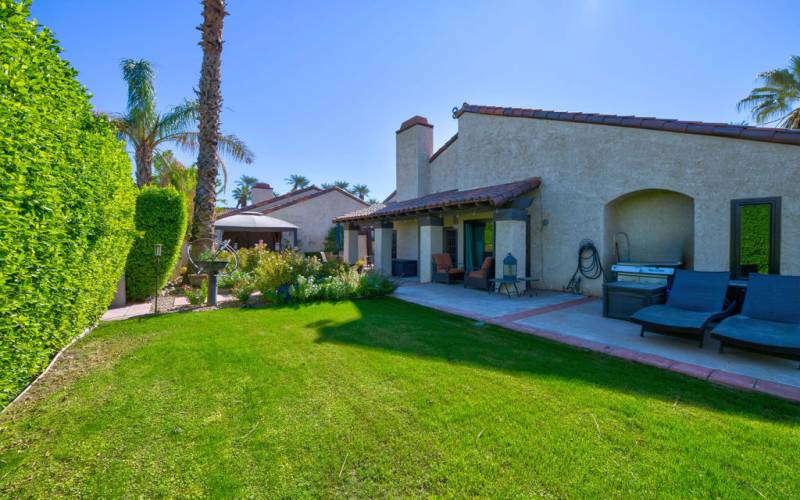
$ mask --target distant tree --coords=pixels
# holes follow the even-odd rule
[[[738,110],[748,109],[757,123],[763,125],[778,122],[781,127],[796,129],[800,129],[800,56],[792,56],[788,67],[783,69],[775,69],[760,74],[759,79],[761,86],[752,90],[750,95],[738,102]]]
[[[297,174],[292,174],[286,180],[287,184],[291,186],[291,191],[295,191],[307,187],[310,183],[307,177]]]
[[[128,86],[128,98],[127,109],[124,115],[110,117],[117,129],[120,137],[124,139],[132,146],[136,165],[136,182],[140,187],[151,183],[153,160],[162,144],[170,143],[195,154],[198,149],[198,138],[197,123],[199,116],[199,105],[197,101],[187,101],[160,114],[157,110],[154,81],[155,73],[151,63],[145,60],[122,59],[121,64],[123,78]],[[245,143],[233,135],[224,135],[217,133],[216,144],[218,150],[235,160],[250,164],[253,160],[253,154]]]
[[[379,203],[380,202],[376,199],[371,197],[369,199],[368,197],[367,203],[370,205],[374,205]]]
[[[352,186],[351,193],[359,197],[359,199],[364,200],[370,191],[368,187],[364,184],[357,184]]]
[[[331,183],[323,183],[319,186],[323,189],[329,189],[335,186]]]
[[[350,183],[346,181],[338,180],[334,181],[333,185],[341,189],[348,190],[350,186]]]
[[[259,180],[255,177],[246,175],[242,175],[236,182],[236,188],[232,191],[232,195],[237,201],[237,207],[242,207],[247,206],[248,202],[252,201],[252,189]]]

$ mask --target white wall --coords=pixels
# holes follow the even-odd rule
[[[609,246],[605,224],[605,206],[624,194],[647,189],[670,190],[694,198],[694,268],[700,270],[729,270],[730,201],[734,199],[775,196],[782,197],[781,273],[800,274],[800,191],[800,147],[754,141],[600,125],[463,113],[459,120],[458,139],[430,165],[427,182],[429,193],[491,185],[539,176],[543,183],[531,208],[531,266],[534,277],[541,271],[542,287],[558,289],[565,285],[575,270],[579,242],[586,237],[594,240],[607,263]],[[600,294],[600,280],[583,284],[588,293]]]
[[[403,259],[418,260],[419,256],[419,238],[417,220],[399,220],[394,222],[394,228],[397,232],[397,259]]]

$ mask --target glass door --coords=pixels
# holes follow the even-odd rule
[[[485,258],[493,256],[494,228],[492,221],[468,221],[464,223],[465,245],[465,266],[467,271],[475,270],[480,268]]]

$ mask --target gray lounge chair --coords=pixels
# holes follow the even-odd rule
[[[632,315],[631,320],[641,325],[640,337],[647,331],[660,334],[699,339],[699,347],[702,347],[706,331],[711,323],[719,321],[733,313],[735,302],[725,308],[725,299],[729,281],[729,272],[706,272],[677,270],[670,290],[666,304],[645,307]]]
[[[741,313],[724,320],[712,330],[711,337],[720,341],[720,353],[727,346],[763,353],[794,360],[800,360],[800,276],[787,276],[750,274],[746,293]]]

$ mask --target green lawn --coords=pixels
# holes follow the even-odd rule
[[[4,496],[277,496],[536,496],[800,497],[800,406],[759,395],[724,389],[698,380],[491,327],[391,299],[378,299],[275,309],[255,309],[173,314],[104,325],[76,346],[47,383],[36,389],[34,402],[13,408],[0,419],[0,493]]]

